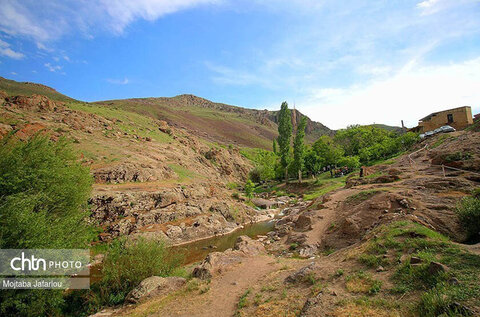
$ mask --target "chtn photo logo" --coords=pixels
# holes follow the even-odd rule
[[[62,261],[58,260],[57,261],[51,260],[48,261],[43,258],[37,257],[33,254],[27,257],[23,251],[20,256],[12,258],[10,262],[10,267],[15,271],[36,271],[40,270],[47,271],[47,269],[81,269],[83,265],[81,261],[76,261],[72,260],[68,261],[66,260]]]
[[[84,275],[89,275],[90,251],[87,249],[0,249],[0,276],[39,275],[54,275],[59,276]]]

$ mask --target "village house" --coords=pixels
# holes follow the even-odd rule
[[[474,123],[473,122],[472,111],[470,106],[463,106],[465,107],[460,107],[442,111],[432,113],[425,117],[419,120],[419,123],[417,127],[410,129],[413,131],[423,133],[434,130],[442,126],[448,125],[458,130],[461,130]]]

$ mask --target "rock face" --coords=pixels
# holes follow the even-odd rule
[[[155,239],[163,239],[174,244],[206,237],[228,233],[239,226],[233,219],[240,214],[245,214],[252,211],[250,207],[234,201],[228,204],[224,202],[219,202],[217,197],[209,197],[205,187],[201,185],[191,185],[181,187],[167,188],[158,191],[148,192],[114,192],[94,195],[89,202],[92,206],[91,221],[102,225],[106,228],[100,239],[105,241],[123,235],[132,235],[133,238],[140,237]]]
[[[273,201],[265,199],[259,198],[254,198],[250,201],[256,206],[263,209],[271,209],[276,208],[279,206],[278,202]]]
[[[136,303],[148,297],[164,295],[168,293],[176,290],[182,287],[186,282],[185,278],[178,277],[167,277],[165,278],[156,276],[152,276],[144,280],[126,296],[126,302]]]
[[[55,111],[59,108],[63,107],[65,103],[53,101],[46,97],[47,96],[33,94],[35,95],[29,96],[17,96],[6,98],[8,102],[13,103],[17,105],[21,108],[42,112],[48,112]]]
[[[236,242],[233,249],[229,249],[223,252],[216,252],[210,253],[200,265],[194,268],[192,275],[195,277],[202,279],[208,279],[212,277],[216,274],[220,274],[222,271],[235,264],[241,263],[246,258],[265,252],[265,248],[261,242],[253,240],[246,236],[239,236]]]
[[[137,182],[144,182],[162,180],[175,177],[175,174],[173,170],[167,166],[156,166],[145,164],[124,163],[117,165],[102,168],[94,171],[94,176],[96,183],[114,183]]]

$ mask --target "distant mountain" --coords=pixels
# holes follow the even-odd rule
[[[215,102],[196,96],[186,94],[173,97],[147,98],[102,101],[96,103],[98,104],[130,111],[167,121],[171,125],[187,129],[206,139],[223,143],[229,143],[252,147],[271,149],[272,141],[277,135],[277,111],[249,109]],[[322,135],[332,135],[334,132],[322,124],[311,120],[307,116],[306,140],[312,142]],[[297,109],[294,116],[298,124],[303,116]]]
[[[404,128],[403,130],[402,127],[395,126],[391,126],[382,124],[373,124],[370,126],[378,127],[376,128],[381,128],[391,132],[400,133],[404,132]]]

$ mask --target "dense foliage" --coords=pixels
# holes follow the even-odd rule
[[[54,143],[46,137],[36,136],[24,143],[13,138],[1,139],[0,152],[0,247],[16,249],[31,248],[85,248],[93,236],[92,230],[85,224],[86,204],[91,189],[92,179],[87,168],[81,166],[77,161],[68,143],[64,139]],[[0,315],[23,316],[55,315],[60,313],[63,302],[62,292],[50,290],[5,290],[0,293]]]
[[[362,164],[368,164],[374,161],[388,158],[411,147],[418,139],[417,134],[410,132],[401,135],[373,126],[350,126],[346,129],[337,131],[334,139],[335,143],[341,146],[345,152],[345,156],[358,156]]]
[[[304,142],[306,123],[306,117],[303,117],[297,129],[294,141],[293,149],[294,155],[293,166],[294,170],[296,170],[298,174],[299,181],[301,181],[302,172],[304,168],[305,146]]]
[[[313,176],[330,169],[341,168],[351,171],[363,165],[370,165],[376,162],[387,159],[407,150],[418,141],[418,135],[411,132],[399,134],[374,126],[352,126],[338,131],[334,137],[323,135],[310,146],[303,144],[305,126],[300,125],[295,136],[292,156],[292,150],[290,145],[291,133],[291,118],[289,117],[288,124],[286,119],[290,112],[287,104],[283,103],[279,114],[282,126],[278,129],[285,132],[278,139],[279,148],[277,153],[262,150],[258,150],[256,157],[253,159],[256,167],[250,174],[250,178],[255,182],[259,182],[263,180],[280,179],[287,174],[290,177],[299,177],[303,174]]]
[[[122,303],[125,299],[126,295],[143,280],[151,276],[158,276],[165,277],[175,274],[182,261],[181,255],[172,253],[162,241],[145,240],[141,239],[137,241],[128,243],[126,239],[121,238],[111,243],[108,248],[102,268],[102,276],[101,281],[93,285],[88,304],[96,307],[116,305]]]
[[[278,140],[280,161],[281,165],[285,171],[285,180],[288,181],[288,167],[291,161],[291,146],[292,126],[290,110],[289,111],[287,102],[283,102],[280,110],[278,116],[278,131],[279,135],[277,141]]]

